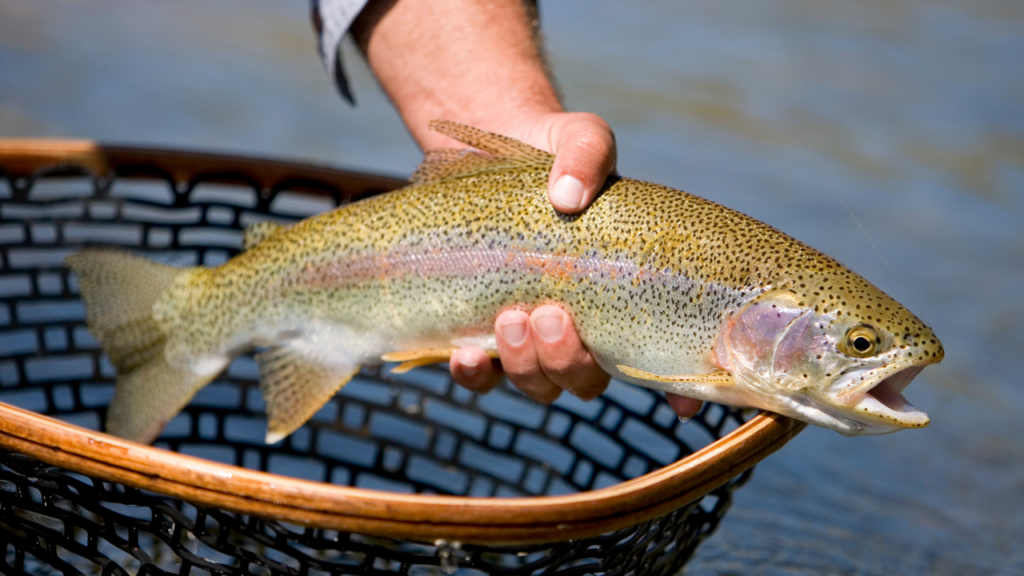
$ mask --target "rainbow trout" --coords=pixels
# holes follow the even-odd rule
[[[245,230],[243,252],[217,268],[173,268],[115,251],[89,250],[67,257],[67,266],[77,273],[90,327],[117,370],[116,391],[108,412],[108,432],[146,443],[237,355],[255,347],[268,416],[268,444],[282,439],[303,424],[363,366],[399,360],[401,370],[446,359],[460,345],[475,344],[494,351],[493,321],[503,309],[559,303],[568,310],[584,344],[604,370],[623,381],[698,399],[774,411],[849,435],[878,434],[926,426],[930,419],[907,402],[901,392],[924,366],[942,361],[944,351],[932,330],[896,301],[835,260],[758,221],[707,200],[656,184],[612,176],[591,208],[573,217],[556,212],[545,197],[552,155],[511,139],[450,122],[434,121],[431,127],[475,149],[430,151],[406,188],[341,207],[288,226],[262,222]]]

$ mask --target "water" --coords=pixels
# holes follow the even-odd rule
[[[1018,431],[1024,396],[1017,365],[1024,346],[1024,138],[1024,4],[1012,0],[848,2],[838,0],[633,2],[562,0],[545,2],[541,11],[551,59],[569,106],[605,116],[617,132],[621,173],[682,188],[749,213],[838,258],[923,315],[947,345],[946,361],[925,371],[907,392],[913,402],[933,417],[930,429],[873,438],[847,439],[827,430],[808,430],[761,466],[716,535],[702,545],[685,574],[1024,574],[1024,440]],[[420,157],[398,119],[349,46],[345,55],[359,105],[352,110],[337,98],[315,54],[306,0],[215,0],[125,4],[106,0],[83,4],[54,0],[3,0],[0,14],[0,136],[72,137],[290,158],[407,175]],[[861,232],[843,202],[864,226]]]

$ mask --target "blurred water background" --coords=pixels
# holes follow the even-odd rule
[[[948,349],[944,364],[924,371],[906,395],[933,418],[930,429],[848,440],[833,432],[811,428],[759,467],[716,535],[702,545],[684,573],[691,576],[738,574],[1023,574],[1024,565],[1024,434],[1020,434],[1024,395],[1019,364],[1024,354],[1024,3],[1013,0],[787,0],[671,1],[550,0],[541,6],[548,51],[569,108],[600,113],[617,131],[620,173],[689,190],[757,217],[836,257],[915,310],[932,325]],[[316,55],[306,0],[212,0],[144,1],[0,0],[0,137],[80,137],[115,143],[255,154],[407,176],[421,156],[351,45],[345,46],[345,60],[359,104],[351,109],[338,98]]]

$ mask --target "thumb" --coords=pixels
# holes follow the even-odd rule
[[[550,202],[560,212],[572,214],[582,211],[591,203],[604,184],[607,177],[614,169],[616,161],[616,149],[614,136],[608,124],[601,117],[588,113],[568,113],[560,114],[549,134],[552,149],[556,155],[548,183],[548,194]]]

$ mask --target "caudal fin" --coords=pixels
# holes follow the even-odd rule
[[[191,271],[162,265],[123,252],[103,250],[87,250],[65,258],[66,266],[77,273],[81,295],[86,304],[88,328],[98,339],[117,371],[115,394],[108,409],[106,429],[109,433],[139,442],[150,443],[157,437],[169,420],[183,408],[197,391],[215,376],[216,372],[195,373],[186,366],[176,366],[168,362],[164,352],[167,336],[153,317],[153,306],[178,277]]]

